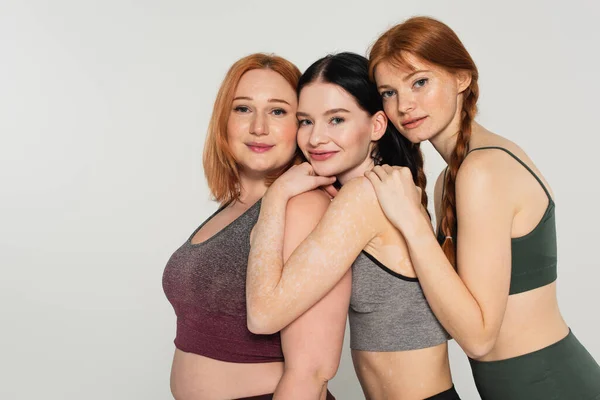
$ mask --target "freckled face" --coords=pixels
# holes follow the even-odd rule
[[[410,54],[406,54],[405,58],[408,64],[413,67],[396,67],[387,62],[382,62],[375,67],[375,79],[383,101],[385,113],[400,133],[413,143],[419,143],[430,139],[445,131],[450,127],[454,127],[460,119],[460,95],[464,90],[457,76],[440,67],[425,62],[421,59]]]
[[[280,74],[268,69],[255,69],[245,73],[240,80],[236,89],[227,125],[227,140],[236,161],[242,173],[264,176],[286,165],[293,157],[297,147],[296,141],[297,123],[295,115],[297,107],[297,97],[294,89]]]
[[[370,152],[372,148],[372,141],[379,139],[373,137],[373,118],[367,112],[360,108],[353,96],[337,85],[323,82],[314,82],[302,88],[299,98],[299,105],[297,115],[299,123],[298,136],[298,145],[318,175],[327,176],[337,176],[340,181],[364,164],[371,162]]]

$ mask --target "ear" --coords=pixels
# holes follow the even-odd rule
[[[472,80],[472,76],[470,72],[465,70],[461,70],[456,73],[456,74],[458,93],[461,93],[465,91],[470,85]]]
[[[373,126],[373,129],[371,133],[371,141],[378,141],[384,135],[387,128],[388,119],[383,111],[379,111],[374,114],[371,118]]]

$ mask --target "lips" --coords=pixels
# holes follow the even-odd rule
[[[249,142],[251,143],[246,143],[246,146],[252,151],[256,153],[263,153],[268,151],[275,146],[263,143],[253,142]]]
[[[339,152],[337,151],[315,151],[313,152],[309,152],[310,157],[312,160],[319,161],[324,161],[330,158]]]
[[[401,124],[404,128],[409,129],[413,129],[417,127],[422,124],[422,122],[428,117],[424,116],[426,117],[413,118],[402,121]]]

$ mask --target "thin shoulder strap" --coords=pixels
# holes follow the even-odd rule
[[[507,149],[502,147],[496,146],[488,146],[484,147],[475,148],[469,151],[467,155],[473,151],[489,149],[496,149],[501,150],[507,153],[529,171],[538,182],[546,194],[551,203],[553,201],[552,197],[541,179],[537,175],[529,166],[513,153]]]

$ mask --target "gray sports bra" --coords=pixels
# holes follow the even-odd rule
[[[427,302],[417,278],[406,277],[391,270],[377,260],[371,255],[363,251],[352,264],[352,292],[349,311],[350,333],[350,347],[355,350],[382,352],[387,351],[405,351],[436,346],[448,340],[449,336],[434,315]]]

